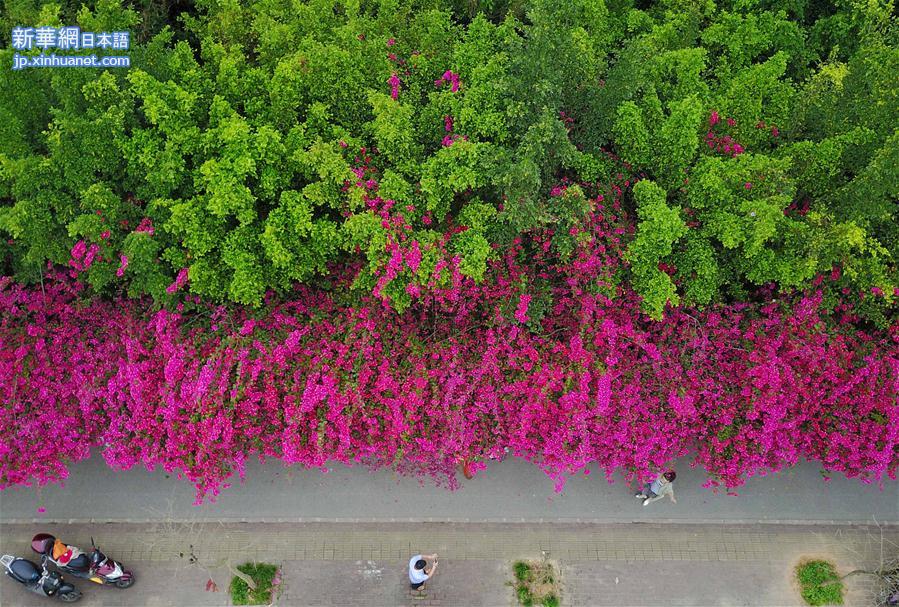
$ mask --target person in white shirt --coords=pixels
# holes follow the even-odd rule
[[[409,571],[410,587],[415,590],[420,589],[424,584],[428,580],[434,575],[438,564],[438,554],[426,555],[419,554],[412,557],[409,563]]]

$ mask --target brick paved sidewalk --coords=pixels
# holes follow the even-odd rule
[[[276,605],[317,606],[514,606],[509,563],[518,558],[548,558],[559,565],[563,582],[562,605],[666,605],[722,605],[773,606],[801,604],[790,579],[793,565],[802,556],[825,556],[835,561],[841,573],[876,563],[882,548],[899,553],[898,528],[763,525],[729,526],[654,524],[600,525],[574,524],[210,524],[172,523],[152,524],[58,525],[0,525],[0,551],[28,556],[31,535],[44,530],[84,548],[93,536],[107,553],[135,570],[138,582],[128,591],[77,584],[85,593],[85,605],[228,605],[229,567],[254,559],[282,565],[283,583]],[[412,553],[438,551],[441,565],[424,599],[408,591],[405,568]],[[0,605],[45,605],[47,600],[27,593],[9,579],[0,579]],[[866,575],[849,578],[848,605],[866,605]],[[213,580],[220,592],[207,592],[207,580]]]

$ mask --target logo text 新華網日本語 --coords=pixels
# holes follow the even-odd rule
[[[126,31],[102,32],[86,32],[75,26],[54,27],[50,26],[40,27],[13,27],[11,34],[11,47],[16,51],[28,51],[39,48],[42,53],[25,55],[15,52],[13,59],[13,70],[34,67],[130,67],[130,57],[126,55],[95,55],[46,53],[51,49],[66,51],[79,51],[87,49],[100,49],[104,51],[127,51],[130,46],[130,33]]]

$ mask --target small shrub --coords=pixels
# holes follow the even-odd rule
[[[272,599],[273,583],[278,572],[278,567],[274,565],[265,563],[247,563],[237,567],[237,570],[250,576],[256,584],[256,589],[250,589],[247,583],[238,576],[233,576],[229,589],[233,605],[267,605],[271,603]]]
[[[521,581],[525,580],[530,570],[530,566],[526,563],[522,561],[516,561],[513,566],[515,576],[517,580]]]
[[[843,584],[832,563],[821,560],[802,562],[796,569],[796,575],[801,587],[801,594],[806,603],[811,606],[834,605],[843,605]]]
[[[528,588],[523,586],[519,586],[517,590],[519,603],[524,607],[531,607],[533,604],[533,599]]]

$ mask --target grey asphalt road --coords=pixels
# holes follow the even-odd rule
[[[274,522],[332,521],[511,522],[609,522],[660,521],[682,522],[899,523],[899,482],[887,481],[882,488],[838,475],[824,483],[819,466],[808,462],[780,473],[752,479],[734,497],[702,488],[705,472],[681,465],[676,486],[677,504],[663,499],[644,508],[622,480],[610,485],[600,471],[570,479],[561,493],[554,492],[553,481],[534,465],[516,458],[494,463],[453,492],[435,485],[431,480],[403,477],[390,470],[370,471],[363,467],[334,466],[328,474],[315,470],[289,469],[277,463],[248,463],[246,480],[222,491],[215,502],[194,506],[195,487],[160,470],[151,473],[142,467],[123,472],[108,468],[99,456],[73,466],[64,487],[52,485],[41,488],[11,488],[0,492],[0,522],[140,522],[168,520]]]

